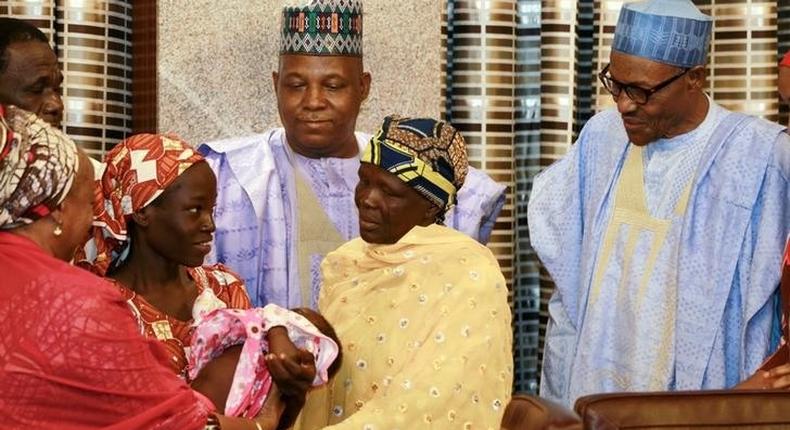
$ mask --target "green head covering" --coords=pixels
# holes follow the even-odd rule
[[[306,5],[285,7],[283,11],[280,45],[280,54],[347,56],[361,57],[363,52],[362,35],[362,3],[356,0],[310,0]]]

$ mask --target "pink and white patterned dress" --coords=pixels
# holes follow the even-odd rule
[[[263,358],[268,351],[268,344],[265,336],[268,330],[276,326],[286,327],[290,339],[298,348],[307,350],[315,356],[317,373],[312,385],[319,386],[328,382],[328,369],[337,357],[339,350],[338,346],[333,340],[322,333],[303,316],[273,304],[269,304],[263,308],[243,309],[216,309],[206,312],[197,319],[188,356],[188,379],[193,380],[204,366],[231,346],[243,344],[242,351],[234,374],[232,386],[226,402],[225,415],[238,417],[253,418],[259,413],[270,391],[272,384],[272,378]]]

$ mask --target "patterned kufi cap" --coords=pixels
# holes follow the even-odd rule
[[[439,221],[443,220],[444,213],[455,204],[457,192],[463,184],[468,170],[468,161],[465,141],[459,132],[449,123],[428,118],[405,118],[392,115],[386,117],[380,129],[371,139],[361,158],[362,162],[374,164],[395,175],[431,202],[444,210],[441,215]]]
[[[105,155],[106,167],[97,190],[105,204],[94,216],[94,227],[91,241],[95,241],[96,255],[89,270],[104,276],[110,266],[122,261],[129,242],[127,227],[127,217],[149,205],[186,170],[193,165],[204,160],[203,156],[196,152],[190,145],[174,136],[169,136],[154,134],[139,134],[122,141]]]
[[[280,45],[280,54],[348,56],[361,57],[363,52],[362,33],[362,19],[363,11],[361,2],[357,0],[310,0],[306,5],[285,7],[283,11]]]
[[[65,199],[71,188],[78,169],[79,159],[77,145],[60,130],[55,129],[32,113],[10,106],[0,106],[0,229],[11,229],[25,225],[47,216]]]
[[[713,23],[712,18],[703,14],[690,0],[650,0],[641,2],[623,4],[616,27],[612,50],[683,68],[705,65]]]

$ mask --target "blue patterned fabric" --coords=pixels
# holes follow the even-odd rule
[[[612,208],[613,193],[630,146],[618,111],[609,109],[590,119],[570,153],[536,177],[528,211],[531,242],[558,286],[549,303],[550,318],[544,355],[541,395],[571,406],[577,397],[593,392],[728,388],[751,374],[773,349],[771,330],[778,326],[775,304],[784,239],[790,231],[790,139],[777,124],[733,114],[713,104],[705,123],[689,134],[657,143],[667,146],[647,154],[645,177],[651,215],[672,220],[654,271],[640,300],[634,290],[647,261],[646,234],[640,234],[631,251],[633,265],[627,270],[622,267],[627,245],[623,235],[618,235],[596,299],[589,296]],[[652,175],[665,174],[663,180],[651,178],[651,165],[679,150],[690,151],[698,161],[693,166],[657,167]],[[672,218],[671,211],[689,179],[693,179],[688,209],[683,216]],[[654,365],[657,356],[668,354],[668,367],[658,372]],[[662,334],[670,336],[665,349],[656,336]],[[665,331],[654,328],[668,321],[672,323]],[[666,320],[666,309],[674,311],[674,317]],[[673,148],[675,138],[687,143]],[[667,292],[666,285],[674,285],[676,290]]]
[[[645,147],[644,171],[644,184],[646,191],[647,205],[652,215],[658,218],[666,218],[670,217],[676,203],[695,173],[706,144],[712,136],[718,125],[729,112],[709,99],[710,109],[705,119],[696,129],[670,139],[660,139],[650,144]]]
[[[206,143],[199,147],[217,176],[219,193],[215,213],[216,233],[209,262],[221,262],[234,270],[244,279],[249,296],[256,307],[272,303],[288,308],[302,306],[302,300],[296,261],[297,250],[296,211],[294,169],[298,169],[308,181],[323,208],[343,238],[349,240],[358,236],[358,216],[353,197],[358,178],[359,158],[341,159],[335,158],[311,159],[294,154],[286,143],[284,130],[278,127],[263,134]],[[503,205],[505,187],[496,183],[483,172],[471,168],[465,185],[459,192],[459,203],[447,213],[446,224],[465,233],[483,243],[487,242],[497,216]],[[306,303],[316,303],[320,278],[319,267],[324,255],[312,255],[311,262],[312,297]],[[356,133],[361,149],[368,143],[370,135]]]
[[[623,4],[615,31],[612,50],[683,68],[689,68],[705,64],[713,25],[712,18],[703,14],[688,0],[649,0],[644,2]]]
[[[385,118],[381,127],[373,136],[361,157],[363,163],[372,163],[393,174],[441,209],[436,222],[443,222],[445,212],[456,203],[457,194],[464,182],[469,169],[466,144],[462,135],[449,123],[428,118],[410,118],[391,115]]]

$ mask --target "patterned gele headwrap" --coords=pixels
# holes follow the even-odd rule
[[[465,142],[460,133],[447,122],[426,118],[406,118],[392,115],[386,117],[381,128],[371,139],[361,158],[362,162],[376,165],[393,174],[410,186],[431,202],[443,209],[442,215],[455,204],[457,192],[462,186],[468,171],[468,161]]]

